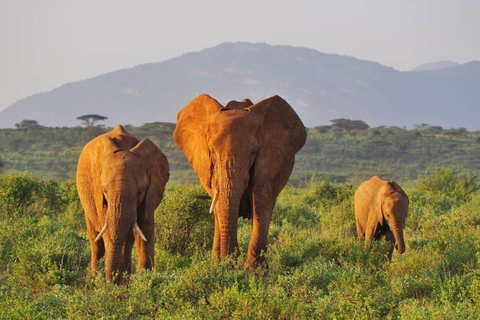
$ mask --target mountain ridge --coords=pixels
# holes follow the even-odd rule
[[[143,64],[102,74],[95,77],[65,84],[48,92],[34,94],[18,101],[0,112],[0,128],[12,127],[23,119],[37,120],[40,125],[51,126],[76,126],[80,124],[76,117],[86,114],[98,114],[109,117],[105,125],[125,124],[140,125],[147,122],[175,122],[178,111],[199,94],[208,93],[224,105],[229,101],[250,98],[254,103],[276,94],[280,95],[291,104],[308,127],[326,124],[332,119],[345,118],[362,120],[373,126],[383,125],[406,126],[422,123],[447,127],[464,127],[478,130],[479,117],[474,111],[475,102],[480,99],[480,69],[475,62],[454,67],[420,72],[401,72],[373,61],[360,60],[354,57],[324,53],[310,48],[242,42],[226,43],[199,51],[187,53],[164,61]]]
[[[413,69],[412,71],[417,72],[430,71],[435,70],[439,70],[458,66],[460,65],[459,63],[452,61],[445,60],[443,61],[430,62],[428,63],[422,64]]]

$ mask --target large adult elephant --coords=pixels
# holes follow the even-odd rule
[[[266,261],[262,252],[266,252],[268,230],[276,198],[287,182],[294,165],[295,155],[302,147],[306,140],[306,131],[304,125],[290,105],[279,96],[273,96],[255,104],[247,99],[240,102],[230,101],[225,108],[216,100],[205,94],[197,97],[179,112],[173,138],[183,151],[199,177],[202,184],[213,200],[211,208],[215,216],[215,229],[212,254],[213,259],[219,258],[223,260],[231,253],[238,254],[237,233],[238,217],[252,218],[252,235],[248,250],[246,267],[254,268],[259,265],[263,265]]]
[[[391,260],[394,246],[400,254],[404,253],[405,249],[403,230],[408,211],[409,203],[409,198],[405,192],[396,182],[384,180],[377,176],[373,176],[372,178],[362,183],[355,192],[354,201],[356,225],[359,239],[362,242],[364,235],[366,242],[380,239],[383,235],[391,244],[391,248],[388,255],[388,259]]]
[[[169,164],[164,154],[154,143],[147,139],[141,140],[129,134],[122,126],[118,125],[111,131],[95,138],[86,144],[80,156],[77,171],[77,187],[82,205],[84,209],[89,242],[91,247],[91,267],[92,273],[96,273],[98,260],[106,254],[106,280],[111,281],[113,272],[120,275],[114,279],[119,282],[124,271],[131,273],[131,254],[134,240],[137,246],[138,260],[137,269],[153,268],[154,250],[154,211],[161,202],[165,186],[169,178]]]

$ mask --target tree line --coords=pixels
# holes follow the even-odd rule
[[[441,127],[424,124],[415,125],[413,129],[383,126],[371,127],[361,120],[333,119],[331,124],[309,128],[307,142],[303,149],[297,154],[296,163],[291,179],[292,183],[297,184],[316,176],[328,181],[345,182],[349,181],[353,182],[368,178],[375,173],[401,180],[413,180],[427,171],[440,167],[448,167],[476,175],[480,174],[478,159],[480,155],[480,132],[459,128],[445,129]],[[31,171],[43,177],[64,180],[74,177],[79,154],[86,143],[95,137],[112,129],[99,124],[104,116],[92,117],[87,115],[80,117],[84,126],[72,127],[44,127],[26,120],[22,121],[16,129],[0,129],[0,170]],[[182,182],[196,182],[197,180],[185,157],[173,141],[172,134],[175,127],[173,123],[153,122],[138,126],[125,125],[126,130],[140,138],[149,138],[161,148],[168,158],[172,174],[171,181]]]

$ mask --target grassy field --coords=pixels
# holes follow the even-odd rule
[[[243,219],[240,224],[239,239],[242,254],[234,269],[210,262],[210,249],[213,236],[213,220],[207,209],[211,203],[196,196],[205,194],[199,185],[169,184],[163,201],[156,213],[155,270],[141,272],[132,276],[128,285],[113,285],[105,282],[103,276],[91,277],[89,273],[90,251],[74,181],[47,180],[25,173],[0,173],[0,319],[330,319],[480,319],[480,199],[479,184],[474,176],[442,168],[429,175],[420,177],[403,186],[410,197],[410,210],[405,229],[407,251],[402,255],[394,254],[392,263],[385,262],[384,255],[389,246],[382,240],[365,248],[356,238],[352,198],[356,185],[330,183],[314,178],[285,188],[278,199],[269,235],[269,271],[263,275],[246,274],[241,268],[250,236],[250,223]]]

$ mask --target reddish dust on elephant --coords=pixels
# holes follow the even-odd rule
[[[215,216],[215,228],[212,254],[212,258],[225,260],[228,255],[238,256],[237,227],[239,217],[252,219],[252,235],[248,250],[246,268],[254,268],[259,265],[266,265],[264,254],[267,248],[267,236],[273,209],[278,195],[288,181],[294,165],[295,155],[304,145],[306,138],[305,127],[291,106],[279,96],[274,96],[254,104],[248,98],[240,102],[230,101],[225,108],[215,99],[205,94],[197,97],[179,112],[174,136],[174,140],[184,152],[204,187],[212,199],[211,211]]]
[[[396,182],[383,180],[379,176],[374,176],[369,180],[364,182],[356,189],[354,202],[355,210],[355,215],[357,231],[360,242],[365,236],[365,241],[377,240],[384,236],[392,245],[388,255],[389,261],[391,259],[394,247],[401,255],[405,250],[405,245],[403,231],[406,218],[408,213],[409,199],[405,192]]]
[[[105,255],[106,280],[111,281],[113,276],[115,282],[119,282],[123,273],[132,271],[131,260],[132,247],[136,242],[138,257],[137,269],[152,268],[154,259],[154,212],[162,200],[165,186],[169,178],[169,165],[167,159],[160,149],[148,139],[140,140],[127,132],[122,126],[117,125],[113,130],[97,137],[86,144],[80,156],[77,171],[77,187],[81,202],[84,209],[86,224],[91,251],[91,267],[92,273],[96,273],[98,260]]]

